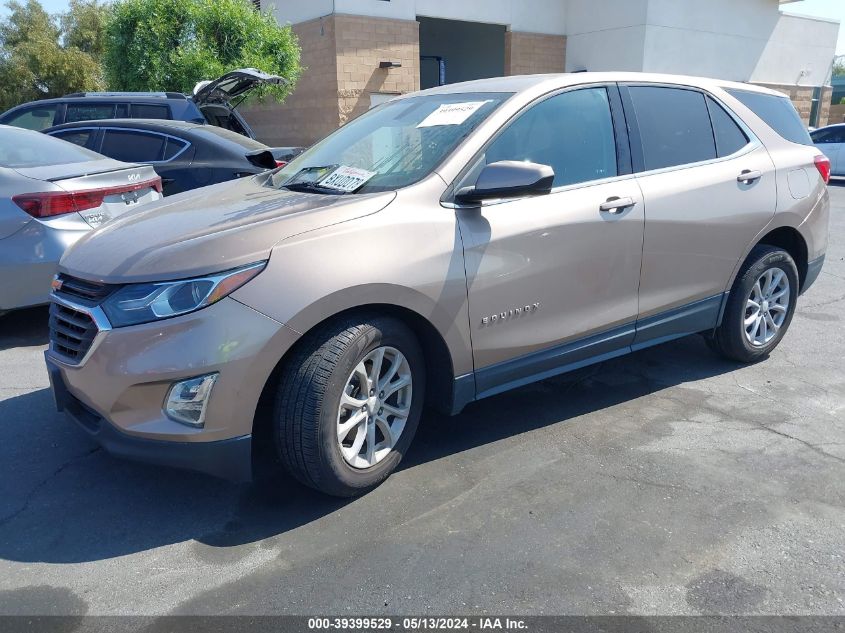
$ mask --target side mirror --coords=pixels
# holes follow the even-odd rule
[[[480,173],[475,186],[461,188],[455,195],[455,200],[460,203],[475,203],[486,199],[541,195],[549,193],[552,189],[554,177],[554,170],[550,166],[527,162],[511,161],[499,161],[485,166]]]

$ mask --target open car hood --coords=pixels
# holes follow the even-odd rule
[[[287,80],[277,75],[268,74],[253,68],[243,68],[228,73],[215,80],[197,83],[193,92],[193,100],[198,105],[210,103],[227,103],[232,99],[242,95],[261,84],[267,84],[282,85],[287,84]]]

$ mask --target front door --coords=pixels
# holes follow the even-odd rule
[[[555,173],[554,189],[549,195],[499,201],[457,211],[465,255],[476,385],[479,398],[560,371],[592,357],[621,353],[632,341],[638,308],[637,297],[640,272],[644,211],[640,189],[615,138],[611,103],[619,99],[615,85],[573,89],[544,99],[524,111],[485,149],[480,165],[505,160],[529,161],[552,166]],[[617,119],[617,131],[625,129]]]

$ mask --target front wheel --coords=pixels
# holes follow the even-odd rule
[[[400,321],[385,316],[361,317],[332,323],[307,336],[283,373],[276,400],[276,442],[280,459],[288,471],[302,483],[328,494],[345,497],[357,495],[378,485],[397,467],[414,436],[422,410],[425,385],[425,365],[420,347],[413,333]]]
[[[722,322],[709,341],[711,347],[725,357],[745,363],[754,362],[768,355],[781,341],[790,324],[795,310],[799,289],[799,279],[795,262],[785,250],[770,245],[758,245],[751,252],[739,272],[729,296]]]

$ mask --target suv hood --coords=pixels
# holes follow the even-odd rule
[[[268,74],[253,68],[245,68],[230,72],[215,80],[197,83],[193,91],[193,100],[198,106],[209,103],[228,103],[233,98],[244,95],[249,91],[261,84],[286,84],[287,80],[280,76]]]
[[[101,228],[86,235],[67,251],[61,260],[59,270],[75,277],[103,283],[121,283],[177,280],[219,272],[268,258],[274,245],[287,237],[378,212],[387,206],[396,196],[395,192],[358,195],[324,195],[296,192],[264,186],[269,176],[263,175],[219,184],[165,198],[107,223]]]

